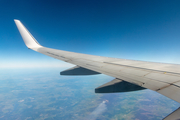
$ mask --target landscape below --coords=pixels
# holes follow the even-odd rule
[[[51,68],[40,68],[36,69],[31,68],[29,69],[1,69],[0,72],[0,119],[5,120],[10,120],[14,119],[23,120],[60,120],[58,119],[68,120],[72,119],[75,120],[115,120],[119,119],[124,120],[160,120],[169,114],[180,106],[180,104],[166,97],[148,89],[134,92],[119,93],[107,94],[98,94],[94,92],[95,88],[115,78],[104,75],[82,76],[60,76],[59,73],[63,69]]]

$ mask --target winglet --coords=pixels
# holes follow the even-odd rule
[[[35,50],[38,48],[42,47],[31,34],[19,20],[14,19],[16,25],[24,41],[24,42],[28,48]]]

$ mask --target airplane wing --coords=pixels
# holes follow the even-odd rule
[[[147,88],[157,92],[176,101],[180,103],[180,65],[176,64],[171,64],[151,62],[139,61],[113,58],[97,56],[78,53],[60,50],[53,49],[41,46],[36,40],[29,32],[19,20],[14,20],[21,35],[27,47],[35,51],[57,59],[73,64],[77,65],[76,67],[69,69],[60,73],[63,75],[82,75],[105,74],[111,76],[115,78],[112,82],[107,83],[97,88],[96,88],[95,92],[99,93],[122,92],[139,90]],[[171,115],[177,113],[180,109],[170,114],[170,119],[172,120]],[[169,115],[166,119],[164,120],[169,120]],[[180,118],[180,114],[176,115]],[[133,86],[133,89],[129,88]]]

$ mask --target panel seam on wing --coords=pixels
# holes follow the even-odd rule
[[[164,73],[168,74],[167,73],[173,74],[177,74],[180,75],[180,73],[177,73],[165,71],[158,70],[145,68],[132,66],[119,64],[106,62],[102,62],[104,63],[116,65],[128,67],[139,69],[143,69],[147,70],[160,72],[166,74]]]

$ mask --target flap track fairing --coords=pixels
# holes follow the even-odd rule
[[[76,66],[75,67],[68,69],[64,71],[60,72],[60,75],[92,75],[101,74],[101,73],[87,69],[82,67]]]
[[[124,81],[120,79],[117,79],[117,78],[113,80],[95,89],[95,93],[108,93],[123,92],[127,92],[140,90],[147,89],[140,86]]]

